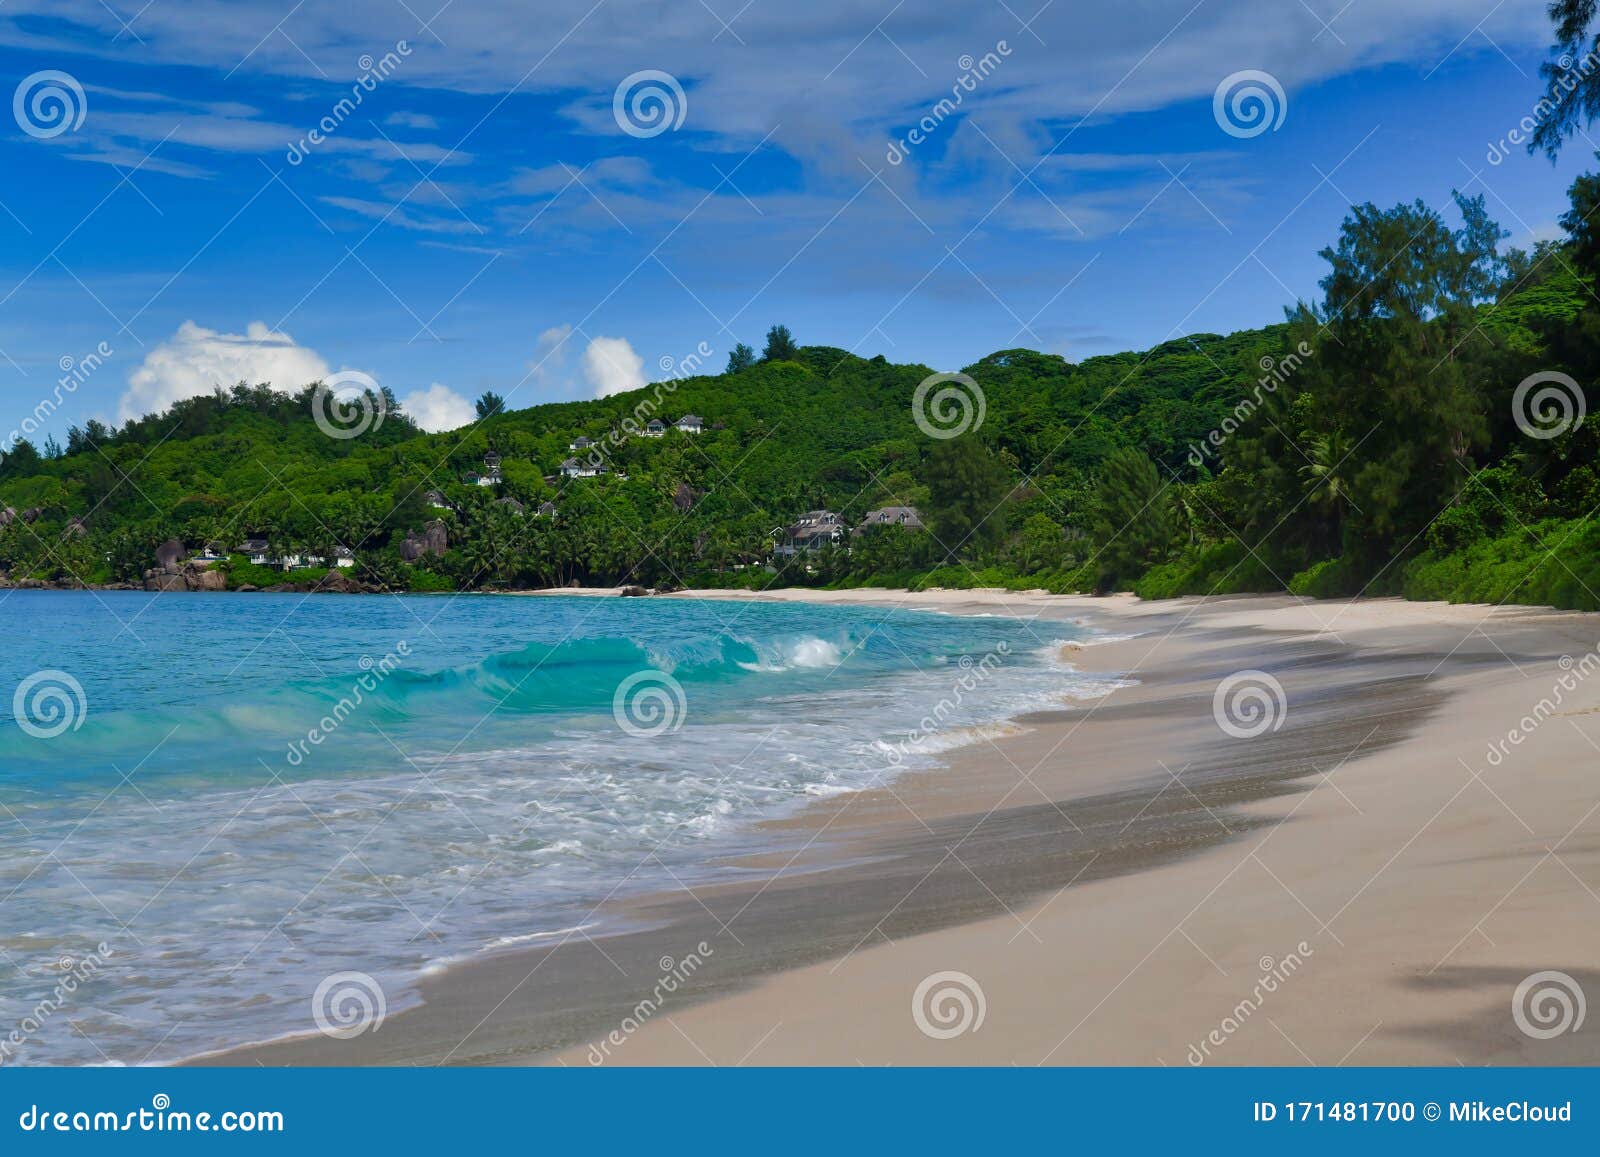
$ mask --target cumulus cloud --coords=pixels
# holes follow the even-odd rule
[[[456,429],[474,422],[476,415],[474,404],[458,392],[436,381],[426,389],[414,391],[399,399],[404,413],[427,432],[440,432]]]
[[[567,342],[572,333],[572,326],[568,324],[549,327],[538,335],[534,359],[528,364],[529,378],[542,388],[561,382],[566,368]]]
[[[181,399],[209,393],[217,386],[227,388],[241,381],[253,384],[266,382],[281,390],[292,391],[330,375],[330,365],[316,352],[297,344],[289,334],[270,330],[262,321],[252,321],[242,335],[207,329],[190,320],[183,323],[172,338],[151,350],[140,366],[129,375],[129,387],[121,399],[120,418],[124,420],[160,410]]]
[[[642,360],[626,338],[598,336],[591,340],[583,355],[582,368],[585,377],[594,390],[596,397],[602,397],[642,387],[645,383]]]

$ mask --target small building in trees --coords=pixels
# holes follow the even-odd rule
[[[924,530],[925,526],[916,508],[909,506],[889,506],[868,512],[861,524],[854,528],[853,534],[860,534],[875,527],[884,526],[900,526],[912,530]]]
[[[578,478],[593,477],[605,472],[605,468],[574,457],[563,461],[560,468],[561,475],[568,478]]]
[[[802,552],[812,552],[841,543],[845,534],[845,525],[841,515],[824,509],[806,512],[794,523],[782,529],[782,541],[775,546],[774,553],[779,556],[789,557]]]

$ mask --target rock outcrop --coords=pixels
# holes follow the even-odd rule
[[[428,522],[420,533],[414,530],[408,532],[399,549],[403,560],[412,563],[425,556],[443,557],[448,549],[449,541],[447,529],[442,521],[436,519]]]

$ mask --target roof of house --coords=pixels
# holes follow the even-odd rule
[[[793,524],[786,529],[787,534],[791,539],[810,540],[822,537],[831,537],[840,532],[843,520],[835,512],[824,510],[813,510],[805,513]]]
[[[579,436],[572,441],[571,446],[577,448],[585,448],[594,444],[594,441],[585,436]]]
[[[921,529],[924,525],[916,508],[909,506],[887,506],[867,513],[860,528],[881,525],[901,525]]]
[[[682,426],[688,424],[703,424],[703,420],[699,415],[689,414],[681,417],[677,420],[676,425]]]

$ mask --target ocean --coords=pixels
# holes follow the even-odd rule
[[[604,901],[748,872],[718,859],[774,845],[758,825],[816,797],[868,788],[906,770],[938,767],[938,754],[1020,714],[1105,690],[1106,680],[1070,669],[1061,645],[1086,633],[1072,624],[872,607],[650,598],[219,595],[12,591],[0,597],[0,1006],[0,1064],[158,1064],[236,1043],[316,1030],[312,997],[326,977],[350,971],[372,978],[390,1015],[414,1001],[417,979],[459,960],[570,933],[605,934]]]

